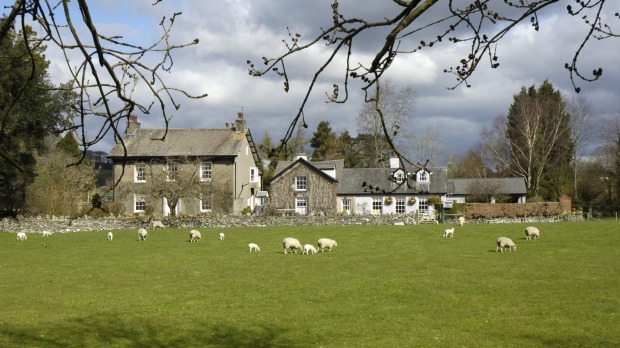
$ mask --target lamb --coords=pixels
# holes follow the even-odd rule
[[[156,220],[152,222],[152,228],[154,229],[161,228],[159,229],[164,229],[165,227],[161,220]]]
[[[189,233],[191,243],[200,241],[201,237],[201,233],[199,231],[195,230],[191,230]]]
[[[225,235],[222,231],[222,233],[219,233],[219,240],[222,241],[225,239]]]
[[[496,252],[500,251],[503,252],[505,248],[507,248],[511,251],[516,251],[516,246],[513,241],[509,238],[505,237],[500,237],[497,239],[496,246]]]
[[[250,252],[260,252],[260,250],[259,246],[255,243],[250,243],[249,245],[248,243],[249,251]]]
[[[52,232],[48,231],[42,231],[42,235],[43,237],[47,237],[52,235]]]
[[[297,249],[301,250],[302,246],[298,240],[294,238],[288,237],[283,239],[282,243],[284,248],[284,254],[286,254],[288,249],[295,253]]]
[[[539,235],[539,231],[538,228],[531,226],[525,228],[525,232],[526,238],[527,240],[534,239],[538,239]]]
[[[326,238],[323,238],[319,239],[317,244],[320,251],[323,252],[325,248],[328,248],[328,251],[331,251],[333,247],[337,246],[337,242],[334,240]]]
[[[465,221],[465,217],[463,216],[459,216],[458,219],[459,225],[462,227],[464,225]]]
[[[146,229],[142,228],[141,227],[138,231],[138,236],[140,241],[142,241],[146,239],[148,234]]]
[[[455,231],[454,226],[453,228],[447,229],[445,230],[443,236],[441,237],[452,237],[453,239],[454,235],[454,229]]]
[[[24,232],[20,232],[18,233],[17,234],[17,241],[23,241],[27,240],[27,236]]]
[[[305,244],[303,248],[302,254],[316,254],[317,252],[316,248],[313,245],[309,244]]]
[[[110,232],[108,232],[107,237],[107,241],[112,241],[113,239],[113,234],[110,230]]]

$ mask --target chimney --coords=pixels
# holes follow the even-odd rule
[[[246,124],[243,118],[243,112],[238,112],[238,116],[236,120],[235,121],[235,130],[239,132],[244,131],[246,127],[245,128]]]
[[[394,152],[392,152],[389,159],[390,169],[393,169],[400,168],[400,161],[398,157],[396,156]]]
[[[125,136],[131,135],[135,135],[136,130],[140,128],[140,124],[136,115],[129,115],[127,121],[127,126],[125,132]]]

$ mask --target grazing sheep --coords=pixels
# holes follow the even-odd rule
[[[526,238],[527,240],[534,239],[538,239],[539,235],[539,231],[538,228],[530,226],[525,228],[525,232]]]
[[[219,233],[219,240],[222,241],[225,239],[225,234],[223,233]]]
[[[459,216],[458,219],[459,224],[462,228],[463,224],[464,226],[465,220],[464,216]]]
[[[112,232],[108,232],[107,237],[107,241],[112,241],[113,239],[113,234]]]
[[[447,229],[445,230],[443,236],[441,237],[452,237],[453,239],[454,235],[454,229],[455,231],[454,226],[453,228]]]
[[[161,228],[159,229],[164,229],[165,227],[161,220],[156,220],[152,222],[152,228],[154,229]]]
[[[302,254],[316,254],[317,252],[316,248],[313,245],[309,244],[305,244],[303,248]]]
[[[142,241],[146,239],[148,234],[146,229],[142,228],[141,227],[138,231],[138,236],[140,241]]]
[[[43,231],[42,234],[43,237],[47,237],[52,235],[52,232],[48,231]]]
[[[499,251],[503,252],[505,248],[507,248],[511,251],[516,251],[516,246],[513,241],[509,238],[505,237],[500,237],[497,239],[496,248],[496,252]]]
[[[319,239],[317,244],[320,251],[323,252],[325,248],[328,248],[328,251],[331,251],[333,247],[337,246],[337,242],[334,240],[326,238],[323,238]]]
[[[18,233],[17,234],[17,241],[23,241],[27,240],[27,236],[24,232],[20,232]]]
[[[191,243],[200,241],[201,237],[201,233],[199,231],[195,230],[191,230],[189,233]]]
[[[302,250],[302,246],[298,240],[294,238],[288,237],[283,239],[282,243],[284,248],[284,254],[286,254],[288,249],[295,253],[297,249]]]
[[[249,245],[248,243],[249,251],[250,252],[260,252],[260,249],[258,245],[254,243],[250,243]]]

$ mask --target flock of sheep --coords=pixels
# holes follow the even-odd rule
[[[496,242],[496,252],[502,252],[506,249],[510,251],[516,251],[516,244],[510,238],[506,237],[499,237]],[[540,233],[538,228],[531,226],[525,227],[526,240],[538,239]],[[444,230],[442,237],[446,238],[451,237],[453,238],[455,229],[454,227]],[[458,222],[461,227],[465,224],[465,218],[461,216],[458,218]]]
[[[282,244],[284,249],[284,255],[288,252],[296,253],[300,249],[303,255],[315,254],[319,251],[323,252],[326,250],[330,251],[338,244],[335,240],[324,238],[318,240],[316,249],[312,244],[302,245],[299,240],[291,237],[283,238]],[[516,245],[509,237],[499,237],[496,242],[496,252],[502,252],[505,250],[516,251]],[[540,233],[537,227],[530,226],[525,228],[526,240],[538,239]],[[190,243],[201,241],[201,235],[200,231],[192,230],[189,233]],[[443,238],[454,238],[455,227],[444,229]],[[146,229],[140,228],[138,231],[138,240],[142,241],[146,240],[148,233]],[[260,247],[255,243],[248,244],[249,252],[260,252]],[[17,241],[23,241],[27,240],[27,234],[20,231],[17,235]],[[162,221],[153,221],[152,228],[164,228]],[[458,222],[461,227],[465,224],[465,220],[462,216],[458,218]],[[107,240],[113,241],[113,233],[108,231]],[[53,233],[44,230],[41,234],[45,237],[49,236]],[[222,241],[225,239],[225,233],[219,233],[219,240]]]

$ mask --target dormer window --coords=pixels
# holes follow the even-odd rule
[[[393,175],[394,179],[396,183],[401,184],[404,182],[405,178],[405,173],[401,170],[399,170],[393,173]]]
[[[428,172],[424,170],[420,170],[416,175],[417,175],[417,182],[428,182],[430,181],[430,177]]]

